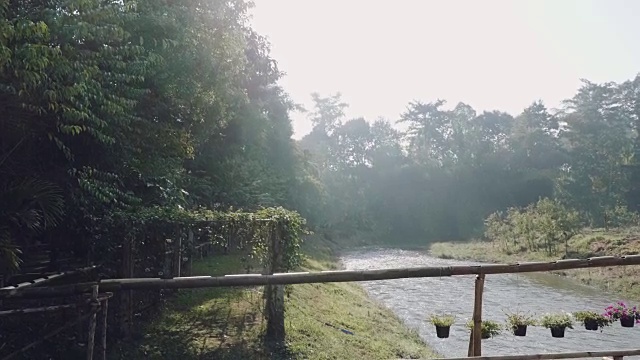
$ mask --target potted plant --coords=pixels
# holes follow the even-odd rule
[[[570,315],[566,313],[560,313],[558,314],[550,314],[546,315],[541,318],[541,325],[551,330],[552,337],[560,338],[564,337],[565,329],[568,328],[573,329],[573,321]]]
[[[623,303],[625,302],[619,301],[615,305],[611,305],[605,308],[605,313],[601,315],[607,318],[611,321],[615,321],[620,320],[621,326],[624,327],[633,327],[636,321],[640,323],[640,314],[637,310],[636,306],[629,308]]]
[[[594,331],[609,325],[612,321],[607,317],[592,311],[578,311],[573,314],[574,318],[578,321],[583,322],[585,329]]]
[[[484,320],[486,321],[482,321],[481,332],[481,339],[488,339],[497,335],[501,332],[501,327],[497,322],[489,320]],[[467,328],[472,330],[474,326],[473,320],[467,321]]]
[[[430,321],[436,328],[437,338],[448,338],[450,330],[451,325],[455,322],[454,316],[450,315],[433,315],[430,317]]]
[[[507,322],[508,328],[512,330],[515,336],[526,336],[527,326],[532,326],[536,323],[532,316],[530,316],[523,314],[515,313],[507,314]]]

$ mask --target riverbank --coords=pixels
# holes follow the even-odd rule
[[[286,327],[288,354],[277,357],[267,351],[263,345],[260,336],[264,331],[262,291],[261,287],[247,288],[216,288],[187,290],[172,298],[156,318],[143,329],[144,336],[131,343],[119,343],[112,347],[110,359],[178,359],[185,360],[209,358],[224,359],[335,359],[358,358],[374,359],[434,357],[434,353],[390,311],[368,298],[364,290],[356,284],[344,283],[329,284],[304,284],[286,287]],[[194,274],[199,275],[219,275],[243,272],[242,263],[237,255],[209,257],[194,263]],[[318,254],[305,261],[302,271],[318,271],[339,267],[330,249],[321,244],[317,243],[305,250]],[[346,334],[341,329],[354,333]]]
[[[599,256],[612,256],[640,254],[640,230],[636,228],[607,230],[602,229],[586,230],[572,238],[569,242],[569,258],[585,258]],[[521,261],[548,261],[560,259],[564,255],[564,251],[551,255],[541,252],[524,252],[512,253],[502,252],[497,243],[482,241],[473,241],[469,242],[443,243],[435,243],[430,246],[430,253],[434,256],[446,259],[468,260],[499,263],[509,263]],[[628,266],[624,267],[610,267],[595,269],[580,269],[556,272],[555,273],[577,280],[585,284],[594,286],[604,290],[614,292],[632,300],[640,300],[640,266]]]

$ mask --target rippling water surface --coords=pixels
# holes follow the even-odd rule
[[[442,355],[450,357],[467,355],[469,333],[464,324],[472,317],[474,290],[474,276],[374,281],[361,283],[373,299],[377,300],[389,308],[404,321],[407,326],[416,330],[425,342]],[[530,312],[539,315],[549,312],[591,310],[599,312],[609,304],[620,299],[602,292],[550,274],[523,275],[519,274],[487,275],[485,282],[483,309],[483,319],[504,322],[508,311]],[[552,338],[549,330],[541,327],[528,328],[526,337],[516,337],[506,332],[494,338],[483,341],[483,355],[531,354],[549,352],[591,351],[640,348],[640,325],[633,328],[622,328],[618,322],[602,331],[587,331],[579,324],[566,331],[565,338]],[[341,259],[346,269],[372,269],[425,266],[444,266],[470,264],[474,263],[434,258],[422,252],[393,249],[369,249],[343,254]],[[437,339],[434,327],[427,320],[429,313],[454,313],[457,319],[451,330],[449,339]]]

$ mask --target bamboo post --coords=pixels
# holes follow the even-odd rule
[[[271,285],[266,287],[265,291],[266,299],[267,321],[266,338],[276,344],[280,344],[284,343],[285,337],[284,304],[284,285]],[[271,274],[279,272],[283,270],[283,257],[279,227],[280,224],[276,223],[270,235],[271,262],[269,271]]]
[[[173,258],[172,275],[175,277],[180,277],[181,275],[182,252],[182,235],[178,233],[177,239],[174,243],[173,250]]]
[[[485,275],[481,273],[482,274],[477,275],[475,283],[475,296],[474,300],[473,323],[473,328],[472,332],[473,336],[473,356],[481,356],[482,323],[482,312],[483,292]]]
[[[163,266],[163,273],[162,278],[167,279],[168,279],[172,278],[171,271],[171,267],[172,253],[170,249],[170,245],[172,241],[171,239],[165,239],[165,247],[164,245],[165,256]]]
[[[185,265],[185,274],[188,276],[192,276],[193,268],[193,258],[195,254],[194,243],[194,234],[191,228],[188,229],[187,242],[187,247],[188,251],[187,253],[188,259]]]
[[[106,360],[107,337],[108,310],[108,299],[105,299],[102,308],[101,332],[101,343],[100,360]]]
[[[91,314],[89,318],[88,340],[87,345],[87,360],[91,360],[93,359],[95,340],[96,321],[98,306],[99,308],[98,293],[98,285],[94,285],[92,288],[91,305]]]
[[[120,332],[124,338],[128,338],[130,335],[130,326],[132,318],[132,290],[122,291],[120,295],[120,311],[119,318]],[[123,250],[122,269],[121,268],[123,278],[133,278],[133,257],[132,240],[127,237],[124,242]]]

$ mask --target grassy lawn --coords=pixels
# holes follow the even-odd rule
[[[287,286],[286,324],[288,354],[278,356],[268,353],[260,339],[264,328],[263,315],[262,288],[215,288],[184,290],[169,302],[166,307],[143,331],[145,335],[134,342],[117,344],[110,349],[111,359],[249,359],[349,359],[353,358],[378,359],[433,357],[434,355],[415,333],[406,328],[392,313],[369,299],[363,289],[356,284],[339,283],[335,284],[308,284]],[[206,258],[194,264],[194,272],[198,275],[218,275],[244,272],[239,257],[230,255]],[[320,260],[306,260],[305,270],[321,270],[337,267],[327,252]],[[351,331],[353,335],[344,333],[340,329]]]
[[[580,234],[573,237],[569,242],[569,258],[585,258],[599,256],[634,255],[640,253],[640,229],[631,228],[629,229],[619,229],[606,231],[602,229],[593,230],[589,229]],[[471,241],[473,242],[438,243],[433,244],[430,249],[432,255],[443,258],[482,261],[500,263],[509,263],[527,261],[550,261],[559,259],[564,255],[564,251],[551,255],[541,252],[529,252],[507,253],[501,251],[498,245],[492,242]],[[580,269],[557,272],[556,273],[576,279],[586,284],[617,293],[634,300],[640,300],[640,266],[621,266],[595,269]]]

